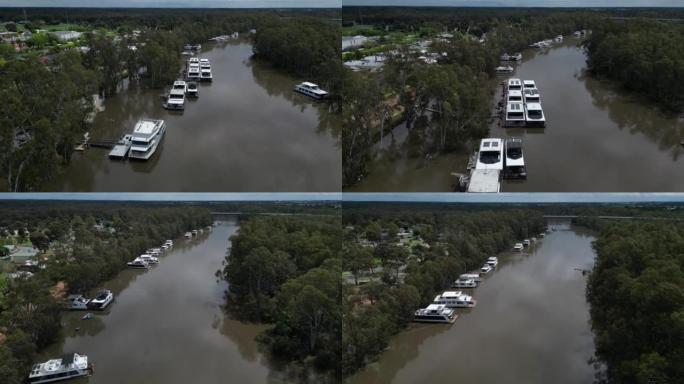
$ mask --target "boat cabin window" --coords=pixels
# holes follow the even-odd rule
[[[485,164],[494,164],[501,161],[500,151],[481,151],[480,154],[480,162],[484,163]]]
[[[182,99],[184,98],[182,94],[172,94],[168,97],[171,99]]]
[[[524,116],[522,112],[508,112],[507,116],[509,117],[507,118],[512,120],[524,118]]]
[[[540,119],[543,117],[542,112],[541,110],[528,110],[528,116],[529,118]]]
[[[522,148],[518,146],[512,146],[514,147],[509,147],[507,150],[507,157],[511,158],[512,159],[517,159],[521,157],[522,157]]]

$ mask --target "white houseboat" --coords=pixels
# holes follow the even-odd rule
[[[516,90],[521,91],[522,89],[522,83],[520,79],[516,78],[511,78],[510,80],[509,78],[507,85],[507,89],[510,93],[511,90]]]
[[[142,119],[136,125],[132,134],[132,144],[129,153],[129,158],[147,160],[152,156],[156,150],[164,135],[166,126],[164,120]]]
[[[174,81],[173,86],[172,84],[172,89],[178,90],[182,90],[184,94],[185,93],[187,92],[187,83],[184,81],[180,80],[178,81]]]
[[[163,104],[164,108],[171,110],[184,110],[185,106],[185,90],[172,88],[169,92],[166,99],[165,103]]]
[[[188,69],[187,76],[188,81],[199,81],[201,76],[200,69],[198,65],[193,66],[192,64]]]
[[[104,289],[98,292],[95,298],[91,299],[88,305],[89,308],[103,310],[115,299],[113,294],[110,290]]]
[[[507,99],[507,103],[522,103],[523,101],[523,95],[522,91],[518,90],[512,90],[508,92]]]
[[[190,232],[186,232],[184,236],[184,237],[190,239],[188,238],[192,238],[193,234]]]
[[[520,52],[518,52],[513,55],[509,56],[511,57],[511,60],[517,61],[521,61],[522,59],[522,53]]]
[[[483,280],[479,274],[474,274],[470,273],[472,274],[461,274],[459,277],[460,280],[474,280],[475,282],[479,282]]]
[[[91,301],[82,295],[78,294],[72,294],[67,297],[66,309],[71,310],[88,310],[88,303]]]
[[[499,138],[486,138],[481,140],[480,147],[476,162],[475,169],[484,169],[503,170],[503,140]]]
[[[518,137],[510,137],[506,139],[505,146],[504,178],[526,178],[527,176],[522,147],[522,139]]]
[[[514,72],[514,68],[512,66],[508,65],[506,66],[499,66],[495,68],[495,69],[496,74],[507,75],[505,74],[510,74]]]
[[[450,308],[470,308],[475,307],[477,302],[470,296],[465,294],[461,291],[446,291],[441,294],[436,296],[433,301],[433,304],[441,304],[446,306]]]
[[[455,312],[455,310],[443,305],[430,304],[426,308],[422,308],[415,311],[413,320],[416,322],[443,323],[452,323],[456,320],[458,316]]]
[[[61,358],[48,360],[47,362],[34,364],[28,377],[28,382],[32,384],[49,383],[71,379],[79,377],[88,376],[92,374],[92,366],[88,362],[88,357],[85,355],[80,355],[76,353],[64,354]]]
[[[324,91],[317,85],[313,83],[309,82],[303,82],[296,85],[294,89],[295,91],[316,99],[322,99],[328,97],[328,92]]]
[[[468,279],[464,280],[460,279],[455,281],[452,285],[453,288],[475,288],[479,285],[478,284],[475,280],[471,279]]]
[[[493,270],[493,268],[489,265],[485,264],[480,270],[482,274],[487,274]]]
[[[541,101],[541,97],[539,92],[538,89],[525,89],[524,92],[524,99],[525,103],[540,103]]]
[[[498,264],[498,258],[496,257],[489,257],[486,261],[485,263],[488,265],[492,266],[492,267],[496,268]]]
[[[138,269],[145,269],[149,268],[149,263],[138,256],[137,258],[127,263],[127,266],[131,268]]]
[[[531,244],[530,240],[529,239],[525,239],[523,242],[523,246],[525,247],[529,247]]]
[[[507,103],[504,122],[505,127],[520,127],[525,126],[526,122],[525,117],[525,111],[524,106],[522,102],[511,102]]]
[[[523,80],[523,89],[535,89],[537,88],[536,84],[534,80]]]
[[[201,69],[200,70],[200,81],[208,82],[212,82],[213,81],[213,77],[211,69],[203,68]]]
[[[524,247],[522,243],[516,243],[513,248],[516,251],[520,252],[522,251]]]
[[[528,127],[545,127],[545,117],[540,103],[526,103],[525,106],[525,122]]]

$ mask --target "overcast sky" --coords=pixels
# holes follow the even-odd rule
[[[0,0],[0,7],[136,7],[159,8],[339,8],[341,5],[340,0],[161,0],[157,1],[145,0]]]
[[[342,0],[343,6],[354,5],[382,5],[405,6],[456,6],[460,7],[467,6],[497,6],[520,7],[684,7],[684,0]]]

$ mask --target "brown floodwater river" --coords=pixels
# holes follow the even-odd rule
[[[544,51],[525,51],[523,60],[512,77],[535,80],[540,91],[547,124],[546,129],[505,129],[493,123],[489,137],[521,136],[524,141],[524,156],[528,171],[528,179],[524,181],[504,181],[500,189],[505,192],[527,191],[532,192],[671,192],[684,190],[684,149],[680,144],[684,138],[684,119],[660,110],[652,102],[624,92],[610,82],[597,80],[586,73],[586,57],[574,38],[568,38],[566,43]],[[401,153],[392,156],[382,155],[370,166],[371,175],[349,191],[449,191],[454,181],[451,172],[464,172],[468,154],[443,155],[431,161],[408,158]],[[399,126],[395,132],[395,137],[404,137]]]
[[[310,191],[339,191],[341,187],[341,153],[339,147],[339,124],[324,103],[317,102],[293,91],[294,85],[304,80],[291,77],[265,63],[251,60],[252,46],[243,40],[218,45],[207,43],[199,56],[210,59],[214,82],[200,84],[199,98],[187,100],[185,112],[169,112],[162,108],[161,90],[144,89],[133,85],[105,101],[105,111],[97,114],[91,134],[92,139],[117,139],[131,131],[138,120],[145,117],[163,119],[168,123],[161,146],[149,161],[115,161],[108,158],[109,149],[91,148],[83,153],[75,153],[71,163],[45,187],[46,191],[206,192],[211,191],[231,192]]]
[[[571,227],[567,224],[555,224],[556,230],[537,243],[528,253],[509,253],[500,255],[498,267],[471,293],[478,303],[475,308],[461,311],[461,316],[452,324],[414,324],[394,337],[377,362],[372,363],[349,380],[350,384],[391,383],[591,383],[596,369],[588,362],[594,352],[593,339],[589,323],[588,305],[585,299],[585,277],[573,268],[590,269],[593,264],[594,254],[591,247],[592,235],[584,230]]]
[[[227,318],[222,308],[226,283],[218,281],[214,274],[221,267],[229,244],[228,239],[238,228],[237,221],[226,221],[192,240],[177,239],[173,249],[161,256],[159,264],[146,271],[127,269],[101,286],[114,290],[115,300],[104,312],[95,312],[92,320],[81,320],[84,311],[68,312],[63,316],[63,339],[42,353],[42,359],[58,357],[63,353],[76,352],[87,355],[94,366],[94,376],[73,382],[94,384],[133,383],[172,384],[233,382],[238,383],[262,383],[274,381],[277,373],[258,350],[255,336],[265,328],[259,325],[241,323]]]

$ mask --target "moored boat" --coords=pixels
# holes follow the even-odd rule
[[[104,310],[108,306],[109,306],[114,299],[114,295],[111,291],[107,289],[103,289],[98,292],[95,298],[91,299],[88,304],[88,308],[93,309]]]
[[[328,97],[328,92],[323,90],[316,84],[309,82],[303,82],[296,85],[294,89],[296,91],[303,94],[316,99],[322,99]]]
[[[147,160],[154,154],[164,134],[166,126],[164,120],[141,119],[136,125],[132,134],[132,143],[129,152],[129,157],[133,159],[138,159]]]
[[[56,359],[52,359],[42,363],[34,364],[28,377],[28,382],[33,384],[48,383],[71,379],[91,375],[93,371],[92,365],[88,363],[88,356],[82,355],[76,353],[64,354],[61,358]]]
[[[418,322],[443,323],[452,323],[456,320],[458,316],[455,312],[455,310],[444,305],[430,304],[426,308],[422,308],[415,311],[413,321]]]

